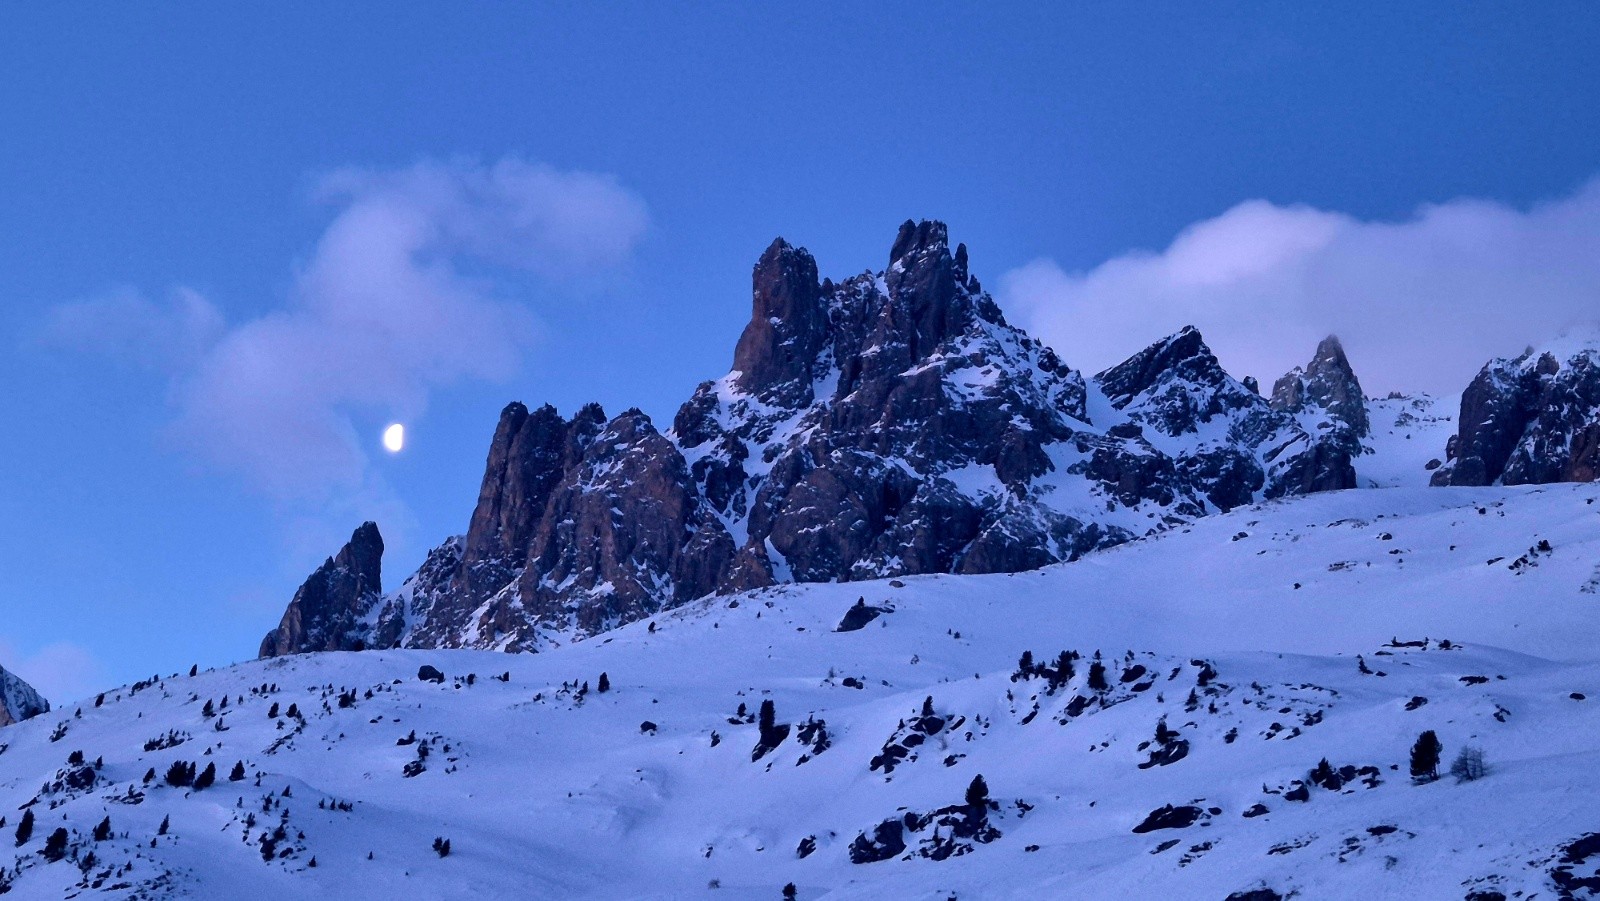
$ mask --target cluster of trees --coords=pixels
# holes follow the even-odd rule
[[[166,784],[177,788],[190,787],[197,791],[204,790],[214,785],[217,775],[215,763],[208,763],[205,769],[197,772],[197,763],[178,760],[170,765],[164,777]],[[235,766],[239,773],[239,778],[232,781],[238,781],[243,778],[242,764]]]
[[[1411,749],[1410,758],[1410,773],[1414,781],[1420,784],[1437,780],[1439,776],[1439,767],[1444,749],[1442,743],[1432,729],[1421,733]],[[1471,746],[1463,746],[1450,766],[1449,772],[1460,782],[1474,781],[1488,774],[1482,750]]]
[[[1053,664],[1037,664],[1031,651],[1024,651],[1019,659],[1017,671],[1011,676],[1012,681],[1020,681],[1032,678],[1045,678],[1048,683],[1048,691],[1052,693],[1069,682],[1075,675],[1075,662],[1081,657],[1076,651],[1064,650],[1058,655]]]

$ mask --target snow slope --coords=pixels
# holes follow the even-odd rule
[[[1564,485],[1522,489],[1402,489],[1336,492],[1245,508],[1040,572],[780,587],[706,601],[543,654],[404,650],[292,656],[128,687],[0,731],[0,811],[9,834],[30,801],[38,824],[3,876],[15,897],[775,898],[792,881],[800,898],[1217,898],[1257,889],[1300,898],[1467,898],[1472,891],[1552,898],[1600,865],[1577,840],[1599,828],[1600,742],[1593,705],[1600,703],[1600,488]],[[1437,730],[1447,764],[1464,745],[1482,747],[1491,771],[1482,781],[1410,784],[1406,754],[1420,731]],[[201,792],[161,784],[174,760],[217,765],[217,783]],[[755,762],[762,700],[789,731]],[[834,632],[858,598],[884,611],[857,631]],[[85,869],[38,854],[58,826]],[[1352,776],[1336,789],[1304,785],[1321,759]],[[1188,826],[1134,831],[1166,804]],[[993,806],[967,807],[962,797],[981,773]],[[879,862],[851,862],[880,850],[897,830],[907,847]],[[1079,651],[1070,679],[1051,676],[1061,651]],[[1109,685],[1089,686],[1097,648]],[[265,863],[260,837],[285,828]],[[109,815],[113,836],[95,843],[90,833]],[[444,671],[441,683],[418,679],[423,665]],[[436,837],[452,842],[447,858],[430,849]],[[1033,651],[1034,669],[1018,673],[1022,651]],[[1153,745],[1159,721],[1176,735]]]
[[[1445,458],[1447,442],[1455,434],[1460,403],[1460,395],[1438,398],[1424,395],[1393,395],[1383,398],[1367,398],[1366,407],[1371,431],[1363,441],[1363,453],[1354,460],[1359,487],[1426,487],[1433,472]]]

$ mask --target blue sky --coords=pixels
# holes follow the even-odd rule
[[[390,540],[385,582],[394,586],[436,541],[465,528],[497,411],[507,400],[642,408],[663,424],[698,381],[724,372],[748,311],[749,267],[774,235],[808,246],[834,276],[882,266],[897,223],[908,217],[943,218],[1012,315],[1090,371],[1194,320],[1236,371],[1272,378],[1326,330],[1340,331],[1371,388],[1458,389],[1489,353],[1512,353],[1591,313],[1600,211],[1600,22],[1585,5],[1060,4],[1047,8],[890,3],[702,5],[693,14],[666,4],[276,4],[247,12],[228,6],[12,6],[0,13],[0,339],[0,660],[60,698],[160,671],[248,658],[303,576],[365,517],[376,516]],[[398,456],[379,451],[378,432],[392,418],[408,422],[411,444]],[[402,324],[373,329],[366,313]]]

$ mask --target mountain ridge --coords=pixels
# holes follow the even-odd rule
[[[1007,572],[1036,568],[1263,498],[1356,486],[1348,434],[1321,435],[1300,423],[1323,395],[1312,389],[1294,410],[1280,409],[1225,372],[1196,329],[1187,327],[1091,380],[1010,323],[970,271],[965,245],[952,249],[943,223],[906,221],[896,235],[885,270],[823,280],[810,253],[779,238],[768,247],[752,270],[752,315],[736,346],[729,374],[700,384],[664,432],[638,409],[612,417],[591,403],[568,420],[552,408],[508,404],[495,430],[475,511],[465,536],[442,543],[396,593],[328,614],[311,641],[294,633],[306,602],[292,602],[282,625],[261,646],[265,656],[317,649],[387,646],[489,647],[519,651],[590,635],[699,597],[789,582],[874,579],[930,572]],[[1340,350],[1341,377],[1354,380]]]

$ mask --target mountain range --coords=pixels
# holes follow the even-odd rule
[[[446,538],[397,589],[385,590],[380,527],[367,522],[301,585],[253,661],[156,675],[56,708],[0,669],[0,823],[14,851],[0,862],[0,895],[28,898],[390,898],[760,899],[1195,898],[1222,901],[1394,897],[1490,901],[1600,898],[1600,737],[1591,705],[1600,701],[1600,487],[1593,484],[1600,415],[1600,338],[1576,334],[1486,365],[1458,397],[1367,396],[1335,337],[1270,386],[1228,374],[1196,329],[1184,327],[1102,372],[1085,375],[1007,321],[938,222],[905,223],[882,271],[826,280],[807,251],[775,240],[754,267],[752,312],[726,376],[701,384],[664,430],[643,413],[507,405],[492,434],[482,486],[464,535]]]
[[[551,406],[507,405],[494,431],[479,495],[465,534],[447,539],[393,592],[382,590],[380,534],[370,522],[307,580],[260,648],[260,656],[366,648],[469,648],[532,651],[582,639],[698,598],[794,582],[860,581],[930,573],[1018,572],[1060,562],[1262,500],[1365,486],[1520,484],[1592,480],[1600,432],[1600,343],[1569,339],[1541,352],[1488,363],[1462,394],[1459,417],[1428,396],[1367,398],[1338,339],[1330,336],[1264,396],[1255,380],[1230,376],[1193,327],[1185,327],[1099,374],[1085,375],[1006,320],[940,222],[905,222],[895,237],[886,268],[836,281],[821,277],[811,254],[778,238],[753,267],[751,317],[736,345],[730,373],[700,385],[664,431],[636,408],[611,417],[593,403],[567,418]]]

